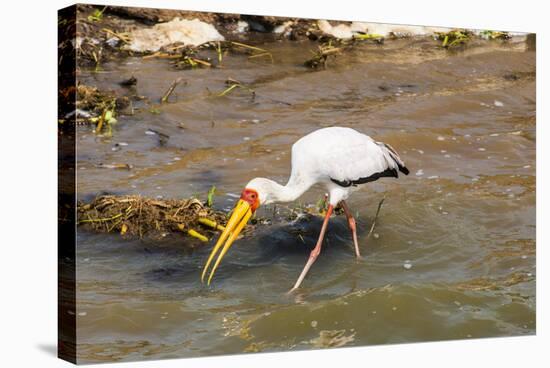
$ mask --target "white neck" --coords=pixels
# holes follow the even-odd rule
[[[295,200],[311,187],[313,183],[307,181],[301,180],[301,178],[295,175],[291,175],[288,182],[285,186],[279,184],[274,181],[268,179],[272,185],[270,196],[270,202],[290,202]]]

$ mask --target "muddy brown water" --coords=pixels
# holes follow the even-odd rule
[[[215,239],[193,251],[186,250],[187,237],[165,243],[122,239],[117,235],[78,233],[77,293],[78,357],[81,362],[169,358],[261,351],[272,351],[535,334],[535,52],[527,50],[523,42],[475,42],[464,51],[447,52],[430,39],[408,39],[361,45],[331,61],[327,69],[314,72],[301,66],[317,45],[309,42],[255,42],[273,52],[274,62],[247,59],[245,55],[226,55],[221,69],[174,70],[168,60],[131,58],[102,66],[102,71],[81,70],[80,82],[127,94],[118,82],[133,75],[139,80],[135,91],[155,103],[174,79],[181,76],[188,82],[179,86],[169,102],[151,109],[145,102],[134,102],[134,116],[119,116],[111,136],[98,136],[87,126],[78,127],[78,197],[85,200],[100,192],[170,197],[204,196],[212,184],[216,186],[215,207],[229,210],[248,179],[262,175],[284,183],[288,177],[291,143],[321,126],[346,125],[395,146],[410,168],[410,176],[372,182],[348,201],[357,217],[363,259],[356,260],[344,217],[332,217],[324,249],[298,294],[285,295],[298,276],[317,237],[321,220],[287,222],[272,206],[259,211],[260,215],[272,219],[272,225],[259,226],[253,234],[238,241],[223,261],[211,287],[200,285],[199,273]],[[228,76],[252,85],[256,91],[255,99],[242,90],[223,97],[210,96],[223,91]],[[323,193],[322,188],[314,188],[300,199],[301,204],[314,204]],[[380,198],[386,197],[373,236],[366,240]],[[111,170],[95,166],[101,163],[128,163],[132,170]],[[148,129],[170,136],[164,143]]]

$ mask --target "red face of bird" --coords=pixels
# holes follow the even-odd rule
[[[202,272],[201,280],[203,283],[207,271],[214,257],[221,248],[221,251],[212,269],[208,278],[207,283],[209,285],[219,264],[229,249],[260,204],[259,194],[255,189],[245,188],[243,191],[239,200],[232,212],[232,214],[225,228],[211,252]]]

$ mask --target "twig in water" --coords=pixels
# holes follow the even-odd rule
[[[216,47],[216,49],[218,57],[218,64],[221,65],[223,60],[223,56],[221,46],[221,44],[218,40]]]
[[[189,61],[190,60],[196,64],[200,64],[207,67],[212,67],[212,64],[204,60],[197,58],[189,57]]]
[[[114,220],[122,216],[123,214],[124,213],[120,213],[116,215],[109,218],[90,219],[79,220],[81,221],[77,222],[80,224],[80,223],[97,222],[105,222]]]
[[[184,55],[183,58],[181,55],[177,56],[177,55],[174,57],[182,59],[180,60],[175,62],[175,66],[179,68],[195,68],[199,66],[209,67],[209,68],[214,66],[209,62],[205,60],[201,59],[197,57],[192,57],[188,55]]]
[[[173,92],[179,83],[181,82],[182,78],[177,78],[170,86],[167,90],[162,97],[160,101],[162,103],[167,103],[170,96]]]
[[[226,89],[218,94],[218,97],[222,97],[228,94],[234,90],[234,89],[239,88],[243,89],[251,93],[253,99],[255,96],[255,91],[251,88],[234,79],[230,78],[226,80],[226,84],[230,86],[226,88]]]
[[[105,125],[109,129],[108,132],[109,134],[111,130],[111,123],[116,123],[116,119],[114,117],[114,113],[116,105],[116,99],[113,99],[109,105],[104,108],[101,115],[97,119],[96,134],[100,134]],[[90,121],[94,121],[91,118]]]
[[[262,57],[266,57],[267,56],[270,60],[273,65],[274,61],[272,54],[269,52],[264,52],[262,53],[251,55],[247,58],[250,60],[256,58]]]
[[[273,64],[274,60],[272,54],[272,53],[265,49],[259,47],[253,46],[238,42],[232,41],[229,43],[233,46],[235,46],[249,50],[252,54],[247,58],[251,59],[261,57],[268,57]]]
[[[124,33],[118,33],[107,28],[103,28],[102,31],[106,32],[106,33],[111,35],[117,38],[121,41],[128,44],[129,42],[130,44],[131,40],[128,34]]]
[[[367,236],[367,240],[369,238],[373,231],[375,227],[377,218],[378,218],[381,207],[385,199],[385,197],[379,202],[375,217],[372,224],[368,234]]]
[[[158,58],[173,59],[177,59],[181,57],[180,55],[176,54],[172,54],[158,51],[152,54],[143,56],[142,59]]]
[[[240,84],[233,84],[217,95],[220,97],[224,96],[229,93],[234,89],[240,86],[238,85]]]
[[[253,46],[238,42],[232,41],[231,44],[235,46],[239,46],[240,47],[245,48],[256,51],[262,52],[269,52],[265,49]]]
[[[98,135],[101,131],[105,120],[106,111],[108,110],[104,109],[100,117],[99,118],[96,128],[96,132]]]

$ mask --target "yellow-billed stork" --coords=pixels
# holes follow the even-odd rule
[[[350,210],[345,201],[359,186],[383,177],[398,177],[398,170],[408,176],[409,171],[395,150],[387,144],[375,141],[370,137],[351,128],[339,127],[329,127],[317,130],[301,138],[292,146],[291,173],[289,180],[284,186],[265,178],[254,178],[246,186],[225,228],[211,252],[203,270],[201,280],[204,281],[207,271],[217,252],[222,249],[212,268],[207,281],[209,285],[219,264],[241,231],[259,206],[279,202],[289,202],[297,199],[314,184],[320,183],[326,186],[329,196],[329,204],[316,246],[311,252],[306,264],[291,291],[297,289],[320,253],[323,240],[329,219],[335,207],[340,204],[347,218],[354,244],[356,256],[361,257],[357,238],[355,221]]]

